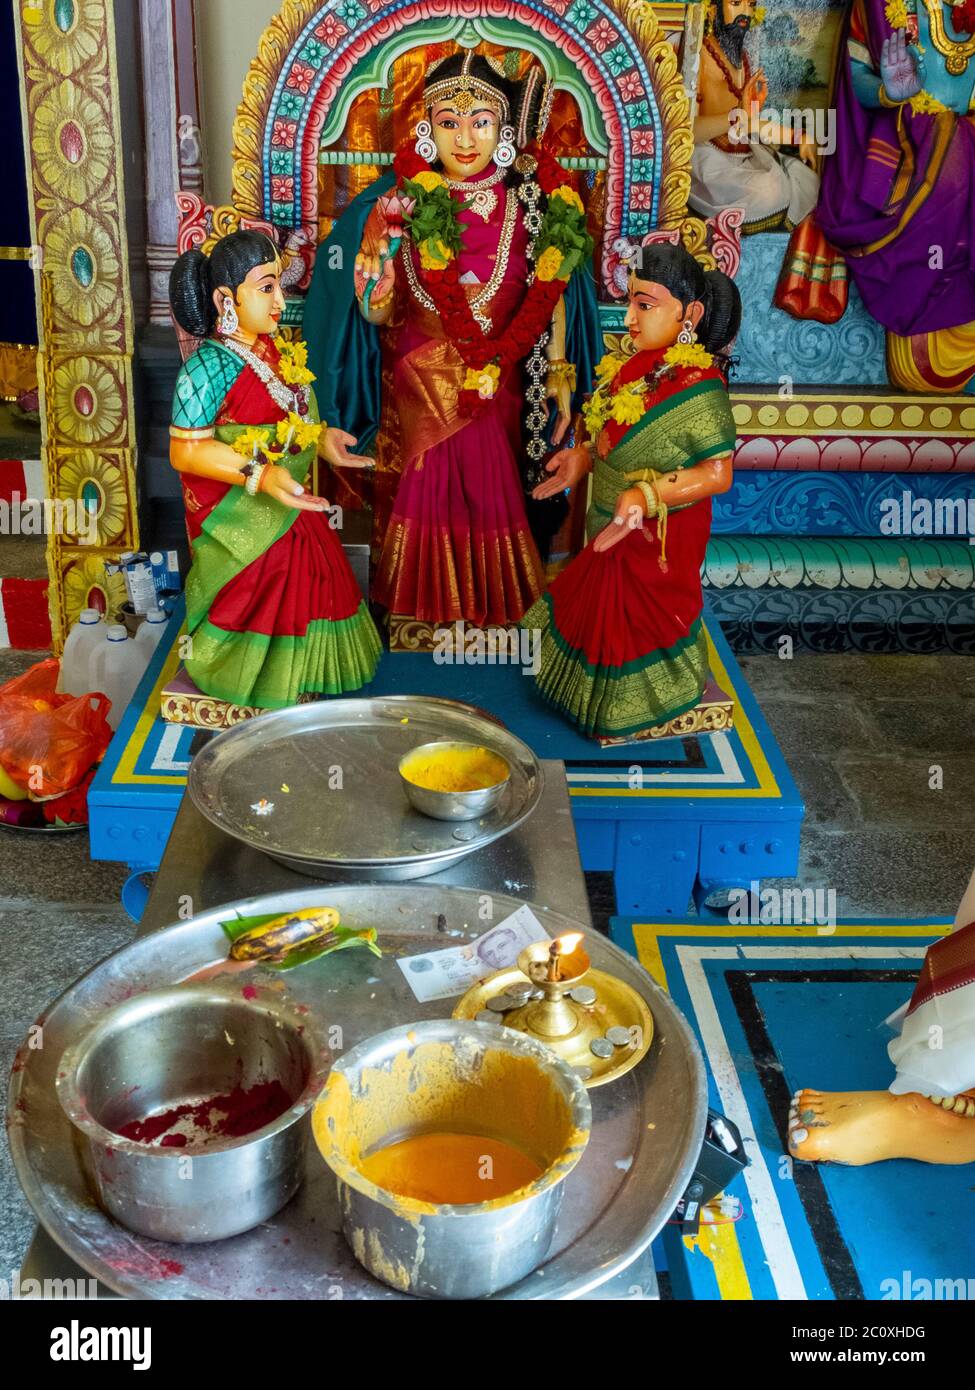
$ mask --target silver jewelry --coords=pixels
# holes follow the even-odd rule
[[[490,333],[492,326],[491,320],[484,311],[496,294],[507,272],[517,215],[517,201],[512,190],[507,190],[505,216],[500,235],[496,261],[491,276],[482,289],[471,301],[471,309],[474,317],[485,333]],[[433,300],[422,287],[411,252],[408,246],[403,249],[403,262],[411,292],[421,307],[429,311],[435,311],[436,307]]]
[[[684,321],[683,326],[677,340],[681,344],[694,344],[698,338],[690,319]]]
[[[228,336],[236,332],[239,326],[239,318],[233,301],[231,297],[225,295],[221,314],[218,323],[218,330],[221,335]]]
[[[470,204],[470,209],[487,222],[497,208],[498,198],[493,189],[505,176],[505,170],[499,167],[488,178],[475,182],[468,182],[448,178],[444,179],[450,191],[465,195]]]
[[[432,138],[432,125],[428,120],[424,119],[417,123],[415,130],[416,141],[414,147],[416,154],[429,163],[435,159],[438,153],[436,145]]]
[[[542,217],[539,207],[541,192],[540,186],[533,180],[528,179],[522,184],[518,191],[518,197],[525,205],[525,210],[523,222],[529,237],[530,243],[529,255],[533,257],[533,244],[541,229]]]
[[[494,161],[503,168],[509,167],[515,160],[517,152],[514,142],[515,138],[515,132],[512,126],[506,124],[501,126],[499,142],[494,152]]]
[[[547,360],[544,354],[550,335],[549,330],[545,330],[536,342],[530,356],[525,363],[528,384],[525,394],[529,408],[525,423],[528,433],[528,438],[525,443],[525,451],[532,465],[526,483],[526,491],[531,492],[545,477],[544,471],[538,467],[547,450],[543,435],[547,419],[545,404],[546,397],[544,380],[547,368]]]
[[[232,351],[253,370],[267,390],[273,401],[284,411],[303,414],[302,405],[308,405],[304,388],[293,389],[280,379],[269,365],[248,347],[235,339],[227,338],[222,346]]]
[[[255,466],[248,474],[245,483],[245,491],[251,496],[255,496],[258,494],[260,482],[264,472],[265,464]]]

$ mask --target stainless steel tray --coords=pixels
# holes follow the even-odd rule
[[[43,1048],[22,1046],[11,1077],[9,1136],[14,1163],[28,1200],[48,1233],[79,1265],[116,1292],[138,1298],[247,1299],[259,1298],[388,1299],[402,1297],[364,1273],[342,1238],[335,1180],[309,1140],[306,1181],[297,1196],[268,1223],[230,1240],[197,1246],[166,1244],[135,1236],[117,1225],[96,1205],[85,1176],[81,1147],[55,1096],[55,1079],[62,1051],[110,1005],[141,991],[177,983],[211,968],[210,984],[233,992],[252,985],[307,1013],[309,1027],[325,1031],[333,1048],[345,1049],[397,1023],[450,1015],[454,999],[421,1005],[414,999],[396,957],[460,943],[485,931],[485,894],[479,890],[421,884],[312,887],[244,900],[146,936],[108,958],[71,987],[43,1016]],[[593,1130],[587,1153],[568,1180],[551,1256],[539,1271],[494,1297],[501,1299],[559,1299],[579,1297],[609,1280],[638,1258],[674,1210],[698,1158],[707,1115],[703,1065],[689,1028],[675,1006],[634,960],[593,931],[584,932],[594,966],[624,978],[648,1000],[656,1025],[653,1047],[636,1068],[615,1083],[592,1092]],[[376,926],[384,957],[350,949],[286,972],[260,967],[227,972],[228,940],[219,923],[229,918],[327,904],[337,906],[348,926]],[[539,905],[532,907],[552,936],[580,925]],[[490,902],[495,923],[521,905],[521,900],[495,894]]]
[[[509,833],[534,811],[542,791],[543,773],[532,750],[498,723],[468,705],[432,697],[392,696],[383,698],[329,700],[262,715],[219,734],[201,750],[191,765],[187,788],[197,808],[221,830],[299,872],[332,880],[400,881],[436,873]],[[398,760],[414,746],[440,739],[473,741],[500,753],[512,767],[509,783],[499,804],[487,816],[456,824],[434,820],[414,810],[406,799],[398,772]],[[263,801],[274,809],[254,810]]]

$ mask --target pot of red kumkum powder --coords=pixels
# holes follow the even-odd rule
[[[327,1076],[329,1060],[304,1020],[279,1003],[262,1003],[205,987],[187,986],[143,993],[112,1009],[64,1052],[58,1070],[57,1093],[65,1112],[88,1143],[91,1176],[102,1206],[127,1229],[163,1241],[204,1242],[240,1234],[270,1217],[293,1196],[302,1181],[309,1111]]]

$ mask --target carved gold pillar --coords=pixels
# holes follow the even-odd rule
[[[53,527],[47,541],[53,647],[59,652],[67,628],[84,605],[104,607],[104,562],[139,545],[134,483],[135,453],[132,377],[133,326],[126,237],[115,32],[111,0],[18,0],[18,36],[33,238],[39,254],[41,320],[39,365],[43,441],[48,497],[98,505],[95,544],[87,545],[68,527]],[[74,507],[61,512],[70,522],[76,513]]]

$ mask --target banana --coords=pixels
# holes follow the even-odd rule
[[[278,960],[297,947],[323,943],[325,939],[339,924],[341,914],[336,910],[328,907],[303,909],[283,916],[245,932],[232,943],[230,957],[237,961]]]

